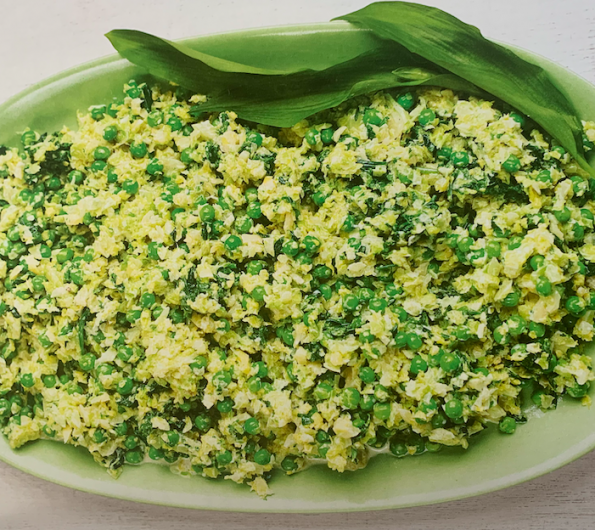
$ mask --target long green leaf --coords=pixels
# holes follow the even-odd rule
[[[586,170],[595,175],[595,171],[585,160],[582,143],[582,125],[572,104],[542,68],[521,58],[513,52],[483,37],[478,29],[439,9],[407,2],[378,2],[352,13],[338,18],[371,30],[380,37],[400,44],[415,53],[474,84],[526,114],[560,142]]]
[[[207,43],[199,50],[135,30],[114,30],[106,35],[121,55],[155,76],[181,85],[209,97],[203,107],[205,111],[233,110],[243,119],[285,128],[317,112],[335,106],[352,97],[376,90],[419,85],[434,85],[484,97],[491,94],[528,115],[568,150],[586,170],[595,175],[585,158],[582,147],[582,125],[573,106],[542,68],[521,58],[513,52],[484,38],[479,30],[438,9],[405,2],[380,2],[339,18],[369,31],[346,33],[341,45],[325,46],[325,32],[297,32],[293,36],[275,35],[273,47],[259,45],[258,34],[249,34],[245,50],[227,50]]]
[[[351,46],[350,55],[359,54],[346,61],[345,50],[330,50],[326,55],[325,62],[333,65],[323,69],[305,68],[303,59],[290,69],[264,69],[195,51],[183,45],[133,30],[114,30],[106,35],[121,55],[159,78],[166,79],[208,96],[208,100],[202,107],[205,111],[232,110],[245,119],[275,126],[288,127],[317,112],[335,106],[352,97],[372,91],[401,86],[428,85],[433,84],[471,93],[479,93],[477,87],[412,53],[396,43],[377,41],[374,46]],[[404,76],[404,70],[424,71],[422,76]]]

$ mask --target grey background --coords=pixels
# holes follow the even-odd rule
[[[506,490],[470,499],[433,506],[391,511],[347,514],[306,515],[261,515],[203,512],[150,506],[109,499],[74,491],[42,481],[0,463],[0,530],[57,530],[224,529],[229,530],[282,528],[288,530],[312,528],[346,530],[388,528],[431,530],[524,530],[595,529],[595,452],[553,473]],[[222,0],[218,1],[182,0],[20,0],[0,0],[0,102],[46,77],[70,67],[110,53],[112,48],[102,34],[114,28],[134,28],[173,38],[262,26],[323,21],[367,5],[367,0]],[[433,0],[424,3],[440,7],[481,28],[486,36],[519,45],[556,61],[595,83],[595,3],[590,0]]]

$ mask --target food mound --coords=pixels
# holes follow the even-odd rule
[[[564,150],[519,114],[488,101],[461,97],[448,90],[426,89],[410,92],[383,92],[355,99],[285,130],[238,120],[233,112],[202,113],[203,98],[174,88],[161,90],[130,81],[122,101],[93,107],[78,118],[79,128],[47,135],[25,130],[21,149],[0,150],[0,346],[0,415],[2,430],[13,448],[40,437],[84,447],[115,476],[126,463],[165,462],[178,472],[247,482],[263,496],[273,467],[291,474],[316,461],[340,471],[362,468],[371,454],[386,449],[398,457],[462,445],[492,423],[508,435],[526,420],[520,390],[532,393],[531,407],[553,409],[563,395],[589,402],[587,392],[594,373],[583,346],[593,338],[595,309],[595,184]],[[585,123],[584,148],[593,148],[595,124]]]

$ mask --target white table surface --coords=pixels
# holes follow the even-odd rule
[[[391,511],[345,514],[297,515],[269,515],[229,514],[158,507],[108,499],[75,491],[40,480],[0,463],[0,530],[42,530],[239,529],[364,529],[389,528],[429,530],[526,530],[595,529],[595,452],[576,462],[546,476],[509,489],[475,498],[433,506]],[[367,0],[186,0],[0,0],[0,101],[45,78],[67,68],[110,53],[112,48],[102,34],[114,28],[134,28],[173,38],[253,27],[324,21],[367,5]],[[486,36],[518,45],[551,58],[595,83],[595,1],[587,0],[433,0],[424,2],[440,7],[481,28]]]

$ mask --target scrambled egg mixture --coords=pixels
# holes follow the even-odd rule
[[[507,434],[523,421],[520,390],[530,386],[536,406],[552,409],[562,394],[588,402],[587,392],[594,377],[583,344],[593,339],[595,308],[595,185],[568,154],[520,115],[478,99],[462,99],[448,90],[427,89],[405,93],[384,92],[357,99],[285,130],[239,121],[232,112],[202,114],[202,98],[176,89],[165,93],[131,81],[121,102],[94,107],[79,116],[79,128],[51,134],[23,133],[23,151],[2,148],[0,159],[0,425],[13,448],[40,437],[84,447],[115,476],[124,465],[152,461],[168,463],[179,472],[248,482],[262,496],[274,466],[292,474],[317,458],[339,472],[364,467],[371,448],[387,448],[398,457],[459,445],[467,448],[469,438],[494,422]],[[584,146],[593,148],[595,124],[585,123]]]

